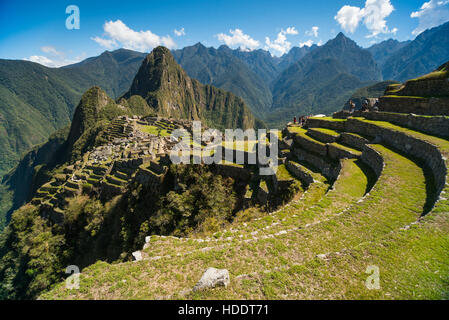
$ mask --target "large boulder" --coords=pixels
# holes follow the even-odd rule
[[[218,286],[222,286],[226,287],[230,284],[230,279],[228,270],[224,269],[208,268],[196,285],[194,286],[193,291],[197,291],[209,289],[214,288]]]

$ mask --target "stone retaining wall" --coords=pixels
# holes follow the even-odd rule
[[[336,136],[329,134],[327,134],[318,130],[313,129],[315,128],[310,128],[307,133],[307,135],[309,135],[313,138],[318,139],[316,140],[322,141],[326,143],[332,143],[337,141],[339,137],[340,136]]]
[[[309,152],[301,148],[294,148],[293,151],[295,155],[299,161],[305,161],[311,164],[317,168],[324,176],[331,180],[335,180],[338,176],[341,169],[341,165],[339,162],[330,160],[318,155]]]
[[[141,157],[143,158],[138,158],[126,160],[121,160],[115,161],[115,162],[114,166],[119,169],[122,168],[127,168],[136,169],[143,164],[147,164],[150,163],[151,159],[151,157]]]
[[[235,180],[238,180],[249,181],[251,174],[249,170],[243,167],[231,165],[221,164],[215,164],[215,169],[216,173],[224,177],[229,177]]]
[[[286,164],[286,168],[296,177],[301,181],[306,188],[312,183],[313,183],[314,179],[312,175],[302,170],[300,166],[295,163],[291,161],[287,161]]]
[[[422,80],[411,80],[406,82],[404,87],[399,90],[396,94],[403,96],[421,96],[425,97],[438,96],[449,96],[449,83],[448,79],[424,79]]]
[[[328,129],[340,131],[344,131],[345,125],[345,121],[330,121],[325,119],[313,118],[308,118],[306,124],[307,128],[326,128]]]
[[[366,119],[378,121],[385,121],[390,122],[394,124],[430,134],[431,135],[446,137],[449,137],[449,117],[445,116],[435,116],[431,117],[415,115],[411,114],[406,114],[383,112],[370,112],[363,115]]]
[[[300,147],[304,149],[308,150],[322,156],[326,156],[327,154],[327,148],[326,144],[321,143],[307,138],[300,135],[296,135],[294,138],[295,147]]]
[[[349,133],[342,133],[340,136],[340,141],[345,144],[349,146],[353,147],[357,149],[363,150],[364,146],[370,142],[366,139],[362,137],[359,137]]]
[[[449,98],[435,98],[403,97],[385,96],[380,98],[379,99],[379,111],[388,112],[407,113],[411,113],[425,115],[449,115]]]
[[[343,149],[338,147],[331,144],[329,144],[327,145],[328,155],[329,157],[336,160],[341,159],[347,158],[348,159],[354,159],[359,158],[359,156],[354,154],[348,150]]]
[[[384,161],[382,156],[378,152],[368,145],[365,145],[362,153],[361,160],[373,170],[377,177],[378,178],[379,178],[383,170],[384,165]]]
[[[446,182],[446,178],[447,170],[444,159],[437,147],[429,142],[417,139],[402,132],[380,127],[374,124],[367,123],[357,119],[348,119],[346,123],[346,130],[348,131],[370,136],[375,136],[381,139],[387,144],[401,151],[410,156],[415,157],[423,161],[431,170],[434,176],[437,193],[439,195],[443,189]]]

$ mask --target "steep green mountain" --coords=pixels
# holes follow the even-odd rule
[[[134,51],[121,49],[111,52],[106,51],[98,57],[90,58],[80,63],[60,68],[48,68],[32,62],[15,60],[0,60],[0,151],[0,177],[15,165],[20,158],[21,154],[37,144],[44,142],[52,132],[67,125],[81,96],[89,87],[97,85],[104,89],[110,96],[116,97],[124,93],[129,87],[145,55]]]
[[[175,50],[172,52],[175,59],[182,67],[190,77],[196,79],[205,84],[209,84],[227,91],[229,91],[242,98],[255,114],[259,116],[271,106],[272,98],[270,89],[263,79],[250,69],[249,65],[234,55],[229,48],[222,47],[219,49],[212,48],[207,48],[200,43],[193,46],[187,47],[181,50]]]
[[[72,81],[76,82],[81,86],[87,86],[87,88],[94,86],[100,86],[110,96],[114,98],[119,97],[127,91],[132,81],[146,54],[126,49],[119,49],[111,52],[107,51],[103,52],[100,56],[89,58],[79,63],[60,68],[60,73],[65,72],[73,77]]]
[[[273,90],[273,109],[270,115],[266,118],[266,122],[282,124],[294,117],[303,114],[329,113],[340,109],[355,90],[370,83],[381,79],[380,71],[369,52],[361,48],[354,42],[340,33],[335,39],[331,40],[323,46],[315,49],[283,72],[274,83]]]
[[[306,46],[300,47],[294,47],[287,53],[280,57],[278,67],[279,72],[282,72],[293,64],[297,62],[305,56],[310,52],[314,50],[319,47],[317,45],[313,45],[310,47]]]
[[[252,71],[258,75],[265,83],[265,84],[270,85],[273,80],[277,77],[280,71],[279,68],[279,63],[281,62],[281,58],[276,57],[272,56],[269,52],[261,49],[257,50],[249,51],[243,51],[239,49],[231,50],[228,46],[223,45],[218,49],[230,53],[246,63]]]
[[[143,97],[152,108],[160,115],[178,118],[204,120],[210,127],[225,128],[249,128],[256,126],[256,120],[241,98],[237,97],[231,93],[210,85],[203,85],[198,80],[190,78],[182,68],[177,64],[169,50],[163,47],[157,47],[146,58],[142,64],[128,92],[123,96],[127,99],[135,95]],[[199,46],[199,50],[208,50],[202,46]]]
[[[396,80],[402,82],[428,73],[434,70],[449,59],[449,22],[437,27],[427,30],[422,33],[414,40],[388,58],[382,68],[383,78],[386,79]]]
[[[373,45],[367,49],[373,56],[374,59],[380,68],[382,68],[384,64],[388,59],[390,57],[398,51],[410,43],[412,41],[405,41],[401,42],[393,39],[389,39]]]

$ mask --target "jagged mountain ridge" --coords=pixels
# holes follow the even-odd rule
[[[402,82],[428,73],[434,70],[449,59],[449,21],[447,23],[425,31],[419,35],[411,42],[401,49],[395,52],[384,64],[382,70],[384,79],[396,80]]]
[[[393,39],[389,39],[373,45],[367,49],[373,56],[374,59],[380,68],[382,68],[384,64],[391,56],[411,42],[411,40],[402,42]]]
[[[246,62],[235,56],[232,50],[223,46],[218,49],[212,47],[207,48],[200,43],[193,46],[187,47],[181,50],[173,50],[172,52],[175,59],[183,68],[190,77],[198,80],[204,84],[209,84],[222,89],[229,91],[242,98],[255,114],[260,116],[263,112],[268,110],[271,105],[272,98],[270,89],[261,77],[252,70]]]
[[[273,85],[273,110],[267,121],[282,123],[293,117],[301,114],[324,113],[330,113],[340,108],[355,90],[381,79],[381,73],[369,52],[361,48],[353,41],[340,33],[336,38],[310,52],[300,60],[282,72]]]

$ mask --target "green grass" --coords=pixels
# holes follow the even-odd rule
[[[327,135],[329,135],[334,137],[338,137],[341,135],[337,131],[329,129],[323,128],[312,128],[308,130],[311,130],[318,131]]]
[[[171,135],[172,134],[168,133],[166,129],[162,129],[156,126],[148,125],[138,125],[140,131],[141,130],[143,132],[154,135],[158,136],[159,134],[163,137],[170,137]]]
[[[308,119],[320,120],[336,122],[344,122],[347,120],[345,119],[337,119],[330,117],[311,117]]]
[[[339,143],[334,142],[336,143],[332,143],[329,145],[335,146],[335,147],[349,152],[357,156],[361,156],[362,154],[362,152],[353,148],[347,146]]]

